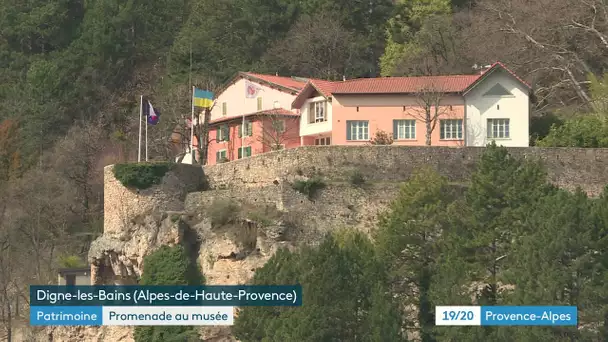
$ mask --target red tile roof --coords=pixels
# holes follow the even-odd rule
[[[282,108],[278,108],[276,109],[272,109],[260,111],[252,113],[244,114],[245,117],[271,115],[288,116],[297,117],[300,115],[289,110]],[[236,116],[224,117],[217,119],[211,120],[210,125],[236,120],[242,120],[243,115],[239,115],[241,116]]]
[[[336,86],[333,92],[335,94],[364,94],[415,93],[427,90],[435,90],[443,92],[462,92],[477,80],[482,75],[455,75],[453,76],[434,76],[412,77],[391,77],[358,79],[354,79],[341,82]]]
[[[352,79],[344,81],[328,81],[312,79],[308,82],[323,95],[328,97],[334,94],[379,94],[402,93],[415,93],[427,90],[435,90],[450,93],[459,93],[464,92],[495,70],[502,68],[513,76],[528,88],[531,86],[520,78],[513,72],[500,62],[496,62],[487,70],[483,74],[463,75],[429,76],[413,77],[393,77]]]
[[[309,82],[313,87],[319,91],[322,95],[327,97],[332,95],[334,92],[336,88],[340,83],[340,82],[327,81],[323,80],[312,79]]]
[[[249,77],[256,78],[263,81],[284,87],[299,91],[306,85],[306,82],[301,81],[297,79],[291,77],[287,77],[271,75],[260,74],[248,72],[242,73],[249,76]]]
[[[296,97],[292,103],[292,108],[300,108],[306,99],[310,97],[313,94],[315,90],[317,91],[327,98],[332,96],[334,91],[340,82],[329,81],[314,79],[310,79],[304,88],[298,93]]]

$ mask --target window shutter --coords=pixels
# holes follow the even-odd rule
[[[398,138],[398,120],[393,120],[393,137],[396,141]]]
[[[216,163],[220,161],[220,151],[217,151],[216,154]]]
[[[347,130],[346,134],[347,140],[351,140],[352,136],[351,138],[351,122],[348,122],[347,120],[346,126],[346,130]]]
[[[228,126],[226,126],[228,125],[224,126],[224,130],[225,134],[224,139],[226,141],[230,141],[230,130]]]
[[[309,123],[314,123],[315,121],[316,114],[315,111],[315,103],[313,102],[311,102],[309,108]]]
[[[263,102],[262,101],[262,97],[258,97],[257,100],[257,110],[260,111],[261,111],[263,106],[262,107]]]
[[[327,101],[324,101],[323,104],[323,113],[324,121],[328,121],[329,117],[328,119],[328,113],[327,109],[328,107]]]
[[[243,147],[240,147],[238,150],[238,159],[241,159],[242,157]]]
[[[216,142],[220,142],[220,131],[221,127],[218,127],[216,130]]]
[[[246,150],[246,156],[249,157],[251,156],[251,147],[247,147]]]
[[[248,136],[252,136],[252,131],[253,123],[251,122],[247,122],[247,134]]]
[[[239,125],[238,128],[238,136],[239,138],[243,136],[242,127],[242,125]]]

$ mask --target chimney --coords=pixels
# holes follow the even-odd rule
[[[347,76],[343,75],[343,81],[346,81],[346,77]]]
[[[482,65],[474,64],[472,67],[473,70],[478,71],[482,74],[492,67],[492,65]]]
[[[278,71],[275,73],[275,76],[279,76]]]

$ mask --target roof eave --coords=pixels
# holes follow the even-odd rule
[[[299,93],[292,103],[291,108],[292,109],[300,109],[306,100],[306,99],[301,100],[301,96],[302,96],[309,86],[311,87],[324,97],[329,100],[333,94],[333,92],[329,94],[326,94],[320,90],[315,86],[313,82],[309,81],[305,86]]]
[[[288,87],[264,80],[254,76],[246,72],[239,71],[219,88],[219,89],[216,93],[215,97],[218,98],[227,88],[236,83],[239,79],[244,78],[251,81],[255,80],[255,82],[261,83],[266,85],[270,85],[272,87],[277,87],[281,91],[291,93],[297,93],[301,90],[299,89]]]
[[[332,95],[341,95],[339,96],[348,95],[416,95],[420,93],[421,92],[351,92],[345,93],[333,92]],[[451,94],[462,94],[462,91],[438,91],[438,93]]]
[[[211,122],[209,124],[210,128],[212,126],[219,125],[227,123],[234,121],[240,121],[245,117],[261,117],[267,115],[279,116],[292,117],[299,117],[299,115],[295,113],[291,114],[283,113],[263,113],[255,112],[257,113],[253,113],[227,118],[221,121]]]
[[[257,82],[265,84],[276,87],[288,92],[293,93],[298,93],[301,89],[292,88],[287,86],[281,85],[273,82],[267,81],[261,78],[259,78],[250,74],[246,72],[241,72],[244,78],[246,78],[251,81],[255,80]]]
[[[491,74],[497,70],[502,69],[507,72],[510,76],[514,78],[521,84],[528,89],[528,93],[532,90],[531,86],[522,80],[513,72],[507,68],[501,62],[496,62],[492,67],[485,72],[476,80],[462,92],[463,97],[471,91]]]

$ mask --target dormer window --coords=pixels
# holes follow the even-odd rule
[[[313,123],[324,122],[328,120],[326,112],[327,106],[327,101],[317,101],[319,102],[314,102],[310,103],[310,107],[309,120],[310,123]]]

